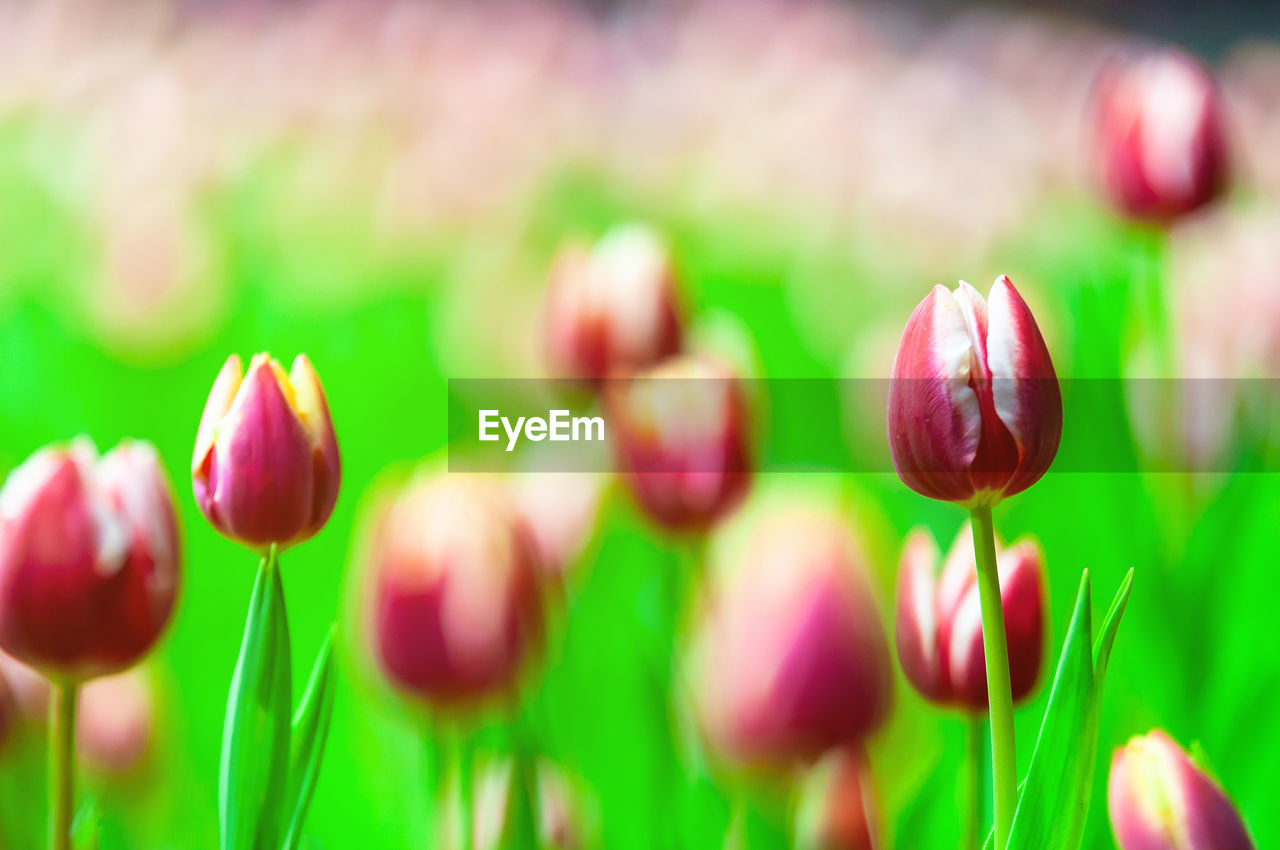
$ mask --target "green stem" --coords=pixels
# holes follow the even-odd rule
[[[50,722],[49,779],[49,845],[52,850],[70,850],[74,800],[75,744],[76,718],[79,684],[72,682],[54,682],[51,687]]]
[[[995,850],[1004,850],[1010,834],[1017,803],[1017,776],[1011,683],[1005,629],[997,568],[994,531],[990,506],[978,506],[971,510],[987,677],[993,772],[995,838]]]
[[[474,850],[474,826],[475,822],[474,801],[474,749],[473,742],[467,732],[460,732],[455,743],[454,758],[454,777],[458,787],[459,819],[459,827],[461,838],[461,850]]]
[[[983,740],[982,729],[985,719],[980,715],[973,715],[967,719],[966,724],[968,743],[968,758],[970,774],[968,815],[970,819],[968,834],[968,846],[973,850],[980,850],[983,844],[984,810],[983,788],[984,778],[984,761],[982,748]]]

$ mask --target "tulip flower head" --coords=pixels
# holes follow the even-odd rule
[[[169,621],[178,590],[181,552],[171,487],[154,449],[145,442],[125,442],[98,460],[90,443],[80,441],[67,448],[46,448],[36,453],[10,475],[0,495],[0,648],[55,679],[79,681],[124,669],[137,662],[154,644]]]
[[[553,267],[544,316],[546,343],[551,367],[555,375],[593,382],[646,368],[680,351],[682,333],[676,294],[675,273],[664,241],[648,227],[634,224],[611,229],[589,250],[573,244],[560,254]]]
[[[615,437],[615,448],[623,478],[641,508],[654,522],[670,531],[703,531],[738,504],[750,484],[751,470],[747,404],[740,380],[728,366],[702,355],[681,355],[609,392],[606,405]]]
[[[1115,207],[1129,217],[1145,220],[1167,221],[1197,210],[1217,197],[1227,185],[1228,145],[1225,137],[1222,98],[1209,71],[1194,57],[1174,50],[1147,56],[1124,67],[1108,67],[1101,73],[1096,88],[1095,165],[1100,183]]]
[[[1171,738],[1159,729],[1137,737],[1114,753],[1108,791],[1108,805],[1112,828],[1120,850],[1253,850],[1254,845],[1235,807],[1218,784],[1196,765]]]
[[[415,481],[385,509],[374,531],[370,565],[369,625],[375,653],[386,677],[402,691],[446,708],[511,694],[531,657],[541,648],[543,617],[535,545],[510,507],[500,484],[479,476],[446,474]]]
[[[973,712],[986,712],[988,697],[980,604],[972,531],[967,525],[959,534],[938,575],[940,553],[930,533],[918,530],[908,538],[898,573],[896,638],[897,650],[906,678],[923,697],[937,704],[954,706]],[[1044,557],[1032,541],[1023,541],[998,552],[997,563],[1014,702],[1029,697],[1041,675],[1045,639]]]
[[[1045,473],[1056,455],[1062,431],[1062,402],[1057,378],[1043,338],[1029,309],[1008,278],[1000,276],[986,301],[972,286],[962,281],[954,292],[938,285],[916,308],[907,323],[893,367],[888,400],[888,439],[895,468],[905,484],[924,496],[970,506],[991,505],[1032,485]]]
[[[254,357],[246,374],[237,355],[229,357],[215,381],[199,425],[192,466],[193,485],[198,506],[210,523],[222,534],[258,551],[276,543],[282,547],[302,542],[316,534],[328,520],[336,503],[341,473],[339,451],[326,399],[318,378],[307,357],[299,354],[287,376],[278,362],[263,353]]]
[[[797,510],[767,519],[752,535],[744,562],[736,569],[716,577],[708,609],[694,642],[695,700],[706,737],[721,754],[742,763],[780,767],[811,760],[835,746],[857,742],[876,729],[888,711],[891,685],[890,663],[883,626],[853,539],[838,517],[816,510]]]

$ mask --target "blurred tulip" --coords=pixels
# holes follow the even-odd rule
[[[816,768],[801,804],[797,846],[803,850],[874,850],[880,846],[878,813],[872,778],[865,754],[856,748],[843,748],[826,757]]]
[[[383,512],[374,531],[370,561],[370,626],[375,652],[386,676],[401,690],[445,707],[510,694],[527,662],[540,648],[543,635],[543,612],[534,545],[495,480],[450,473],[413,482]]]
[[[1095,168],[1109,199],[1122,213],[1136,219],[1169,220],[1200,208],[1218,196],[1226,187],[1229,151],[1225,135],[1221,96],[1209,71],[1196,58],[1179,51],[1165,51],[1123,66],[1103,68],[1096,86]]]
[[[192,465],[193,484],[199,509],[219,532],[254,549],[263,549],[273,543],[285,546],[302,542],[316,534],[329,519],[337,498],[341,473],[339,453],[330,413],[318,376],[304,354],[296,358],[289,374],[268,354],[257,354],[245,375],[239,356],[231,355],[216,378],[200,421]]]
[[[682,332],[677,301],[675,272],[666,246],[659,235],[646,226],[634,224],[612,228],[589,250],[574,244],[561,251],[552,270],[543,321],[550,364],[554,375],[595,382],[646,368],[680,351]]]
[[[957,706],[973,712],[986,712],[988,696],[980,605],[972,531],[967,525],[958,535],[938,576],[940,553],[932,536],[918,529],[907,540],[898,574],[896,638],[898,656],[907,679],[925,698],[937,704]],[[998,553],[997,561],[1013,698],[1015,702],[1028,698],[1039,679],[1044,654],[1045,626],[1044,564],[1040,550],[1032,541],[1022,541]]]
[[[1146,735],[1135,737],[1114,753],[1108,791],[1109,814],[1116,841],[1122,850],[1252,850],[1254,845],[1234,805],[1215,781],[1208,776],[1163,731],[1155,730]]]
[[[598,514],[603,486],[603,475],[595,473],[559,472],[513,473],[510,484],[512,505],[519,518],[525,523],[537,549],[537,561],[545,579],[554,584],[561,583],[586,544]]]
[[[695,700],[706,736],[721,753],[743,763],[779,766],[812,759],[835,746],[856,743],[876,729],[887,713],[891,696],[890,662],[882,622],[854,542],[838,517],[817,510],[791,511],[768,518],[752,535],[743,564],[716,579],[694,644]]]
[[[0,495],[0,644],[9,654],[55,678],[82,680],[117,671],[136,663],[153,645],[169,621],[179,587],[180,545],[171,488],[154,449],[145,442],[125,442],[98,460],[90,443],[80,441],[67,448],[46,448],[36,453],[10,475]]]
[[[496,850],[516,846],[515,841],[519,802],[514,795],[526,792],[513,781],[517,778],[513,762],[508,759],[488,764],[478,773],[473,801],[473,838],[475,850]],[[540,762],[536,770],[536,786],[526,791],[537,798],[528,803],[537,807],[538,847],[547,850],[578,850],[584,846],[583,825],[571,785],[563,772],[548,762]],[[445,815],[438,823],[440,834],[438,846],[450,850],[461,846],[457,836],[458,790],[455,786],[450,789],[453,804],[445,807]]]
[[[146,754],[151,743],[153,720],[152,692],[148,678],[140,670],[131,670],[123,673],[98,679],[86,685],[80,696],[76,741],[80,754],[88,764],[110,773],[124,773],[138,765]]]
[[[973,287],[962,281],[953,293],[939,284],[917,307],[909,319],[894,363],[888,401],[888,437],[895,469],[908,487],[925,496],[968,506],[991,505],[1032,485],[1045,473],[1056,455],[1062,431],[1062,406],[1059,386],[1047,348],[1029,308],[1005,275],[996,280],[987,302]]]
[[[751,480],[748,410],[740,379],[726,366],[703,355],[682,355],[613,388],[608,394],[606,408],[623,478],[642,509],[659,525],[671,531],[703,531],[739,503]]]

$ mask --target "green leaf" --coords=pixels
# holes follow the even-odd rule
[[[96,797],[91,795],[84,800],[74,818],[71,829],[73,846],[80,850],[96,850],[99,846],[99,836],[101,820],[101,816]]]
[[[1087,569],[1082,577],[1079,592],[1030,767],[1022,789],[1008,846],[1017,850],[1077,850],[1081,844],[1095,770],[1099,707],[1103,677],[1132,585],[1132,570],[1125,578],[1110,607],[1096,645],[1092,642],[1090,586]]]
[[[240,655],[231,684],[224,726],[219,781],[219,814],[222,850],[277,850],[280,836],[280,807],[288,776],[291,699],[291,682],[289,636],[280,573],[274,547],[260,565],[250,604]]]
[[[332,626],[314,664],[308,684],[293,721],[292,750],[288,788],[284,798],[285,809],[289,814],[283,846],[284,850],[296,850],[300,845],[303,826],[320,768],[332,714],[335,686],[335,676],[333,668],[333,630]]]

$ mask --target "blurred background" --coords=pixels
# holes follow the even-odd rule
[[[188,471],[197,422],[212,380],[229,353],[309,354],[325,385],[343,452],[344,486],[328,528],[283,559],[297,687],[335,617],[341,663],[332,733],[309,822],[311,847],[434,847],[432,723],[378,681],[359,620],[363,558],[374,495],[425,458],[439,462],[447,440],[446,379],[542,376],[538,318],[550,266],[566,237],[594,237],[620,221],[645,220],[668,238],[690,327],[748,350],[761,378],[886,377],[907,315],[933,284],[1010,275],[1033,308],[1062,377],[1168,377],[1149,365],[1163,335],[1172,337],[1176,373],[1203,378],[1272,378],[1280,365],[1280,25],[1265,5],[1084,4],[1074,11],[928,3],[912,9],[817,0],[718,0],[646,4],[353,2],[111,4],[107,2],[0,3],[0,474],[42,445],[87,433],[104,450],[126,435],[155,441],[176,484],[187,550],[185,584],[171,631],[144,668],[143,720],[123,723],[129,757],[88,762],[82,792],[99,800],[103,847],[202,848],[217,845],[217,769],[224,704],[254,574],[253,557],[217,535],[194,508]],[[1106,687],[1095,792],[1085,846],[1112,848],[1103,781],[1112,749],[1156,725],[1204,751],[1262,847],[1280,845],[1278,781],[1280,656],[1271,614],[1280,484],[1256,462],[1266,431],[1228,414],[1165,430],[1134,424],[1124,384],[1116,380],[1108,416],[1076,428],[1063,453],[1127,458],[1210,453],[1199,474],[1058,473],[996,510],[1001,536],[1037,535],[1049,566],[1049,660],[1057,657],[1082,568],[1094,575],[1096,619],[1127,569],[1138,573]],[[530,687],[540,748],[571,776],[593,823],[587,846],[650,849],[660,839],[656,816],[680,743],[651,699],[650,647],[679,628],[662,604],[662,577],[686,556],[620,493],[609,490],[574,562],[566,609]],[[1089,168],[1087,101],[1102,64],[1171,40],[1203,55],[1220,82],[1234,170],[1230,196],[1163,229],[1124,221],[1104,202]],[[954,847],[961,840],[967,719],[927,705],[895,674],[893,711],[869,751],[886,847]],[[822,493],[839,503],[871,568],[888,629],[901,540],[922,525],[947,546],[965,513],[915,495],[890,474],[770,474],[766,456],[749,502],[780,487]],[[43,727],[18,718],[0,755],[0,846],[33,849],[43,836]],[[883,409],[812,411],[813,431],[786,438],[824,445],[883,439]],[[1024,771],[1047,696],[1044,685],[1016,716]],[[731,806],[709,789],[700,816],[722,832]]]

